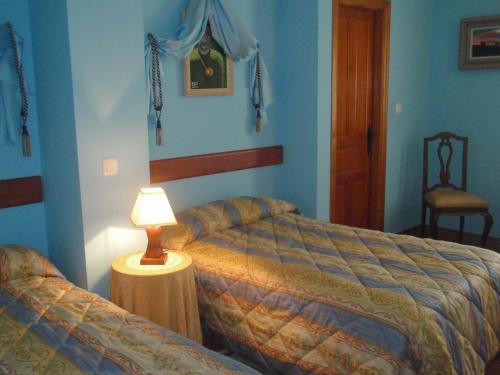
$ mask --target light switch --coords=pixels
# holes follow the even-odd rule
[[[103,175],[106,176],[110,176],[117,175],[118,173],[118,163],[116,158],[106,158],[108,159],[103,159]]]
[[[400,113],[402,112],[403,108],[402,103],[398,103],[400,102],[396,103],[395,108],[395,113],[399,114]]]

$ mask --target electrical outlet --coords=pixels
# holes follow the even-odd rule
[[[398,103],[400,102],[396,103],[395,108],[395,113],[399,114],[400,113],[404,110],[403,109],[402,103]]]
[[[103,159],[102,165],[103,171],[103,176],[113,176],[118,174],[118,163],[116,158],[106,158],[108,159]]]

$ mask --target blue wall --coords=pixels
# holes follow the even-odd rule
[[[452,131],[469,137],[468,190],[481,196],[490,201],[492,213],[496,222],[493,227],[492,234],[498,237],[500,232],[500,174],[498,166],[499,152],[498,141],[500,137],[500,69],[459,70],[458,65],[459,31],[461,18],[465,18],[500,14],[500,2],[496,0],[471,1],[467,0],[441,0],[435,2],[433,29],[433,48],[431,80],[433,84],[430,99],[430,125],[427,132],[431,134],[446,130]],[[478,218],[467,218],[466,223],[466,230],[480,233],[483,222]],[[453,220],[442,220],[445,225],[457,228],[458,219]]]
[[[274,145],[278,143],[278,134],[289,126],[278,111],[277,103],[272,104],[269,111],[269,123],[262,133],[256,134],[254,124],[254,114],[250,104],[248,81],[248,62],[234,62],[234,94],[230,96],[185,97],[183,93],[183,63],[169,57],[164,67],[166,78],[166,97],[162,120],[164,131],[164,145],[158,147],[155,143],[155,130],[151,122],[149,130],[150,160]],[[277,173],[281,166],[262,168],[188,179],[163,184],[175,211],[214,200],[241,195],[258,195],[275,196]],[[263,53],[272,78],[278,102],[284,98],[277,86],[280,68],[277,64],[277,39],[280,32],[274,27],[279,15],[276,1],[262,0],[239,0],[232,2],[234,9],[250,32],[260,40]],[[148,32],[167,37],[174,37],[176,28],[180,25],[182,8],[188,3],[183,0],[144,0],[142,4],[144,17],[144,38]]]
[[[277,23],[280,33],[279,46],[279,65],[287,68],[281,70],[275,84],[278,92],[278,99],[277,104],[283,124],[283,128],[280,134],[280,138],[285,148],[285,162],[280,173],[280,182],[279,189],[281,197],[298,205],[306,215],[316,216],[317,208],[316,196],[317,182],[317,161],[316,157],[318,150],[317,144],[318,124],[318,59],[318,3],[298,0],[281,0],[280,5],[281,17]]]
[[[46,200],[49,229],[50,256],[70,280],[102,295],[107,295],[109,270],[112,260],[119,255],[144,247],[146,240],[145,231],[133,229],[128,218],[139,188],[148,184],[148,150],[146,124],[142,10],[140,4],[132,0],[82,1],[70,0],[54,0],[48,3],[40,0],[32,0],[33,32],[37,42],[35,50],[37,65],[37,79],[42,93],[39,102],[43,132],[43,165],[47,193]],[[118,158],[118,175],[109,177],[102,177],[102,160],[110,157]]]
[[[388,135],[387,139],[385,229],[394,233],[413,227],[419,223],[420,217],[422,174],[422,139],[425,135],[429,119],[429,94],[434,88],[430,82],[433,0],[398,0],[392,2],[390,67],[389,80]],[[395,106],[398,102],[402,104],[403,110],[400,114],[395,113]]]
[[[30,108],[28,122],[31,137],[33,157],[29,158],[22,157],[20,138],[14,145],[6,144],[0,144],[0,179],[8,179],[42,174],[39,138],[35,82],[33,64],[30,20],[27,0],[0,0],[0,24],[10,21],[18,34],[24,38],[25,45],[24,52],[24,64],[25,78],[29,93],[29,102]],[[0,210],[0,243],[14,243],[34,247],[47,254],[47,248],[44,203],[10,208]]]
[[[286,126],[280,134],[280,138],[288,151],[281,174],[279,194],[284,198],[296,202],[306,214],[325,220],[329,219],[330,137],[331,107],[331,44],[332,10],[330,0],[320,0],[313,2],[280,0],[280,11],[283,16],[279,19],[280,37],[280,64],[287,66],[278,77],[278,84],[281,100],[278,105]],[[392,4],[388,133],[385,228],[389,231],[401,231],[417,224],[420,216],[421,158],[421,141],[428,123],[429,111],[431,37],[433,4],[432,0],[394,0]],[[395,114],[394,107],[397,102],[403,103],[403,113]],[[293,40],[293,48],[288,44]]]
[[[83,2],[78,0],[67,0],[67,7],[74,108],[81,196],[82,216],[88,289],[106,295],[108,287],[108,279],[111,262],[119,255],[145,247],[145,231],[133,229],[128,217],[140,188],[149,182],[149,166],[146,121],[144,61],[142,10],[140,3],[134,0],[88,0]],[[118,175],[105,177],[102,173],[102,159],[113,157],[118,160]]]
[[[330,0],[234,0],[232,5],[247,27],[260,40],[273,82],[276,100],[269,110],[269,124],[262,134],[255,133],[247,85],[247,63],[236,61],[234,75],[235,91],[233,96],[192,98],[183,96],[182,63],[169,58],[166,65],[166,105],[163,117],[165,145],[155,146],[153,128],[147,126],[143,49],[145,34],[150,31],[159,35],[174,36],[186,0],[90,0],[34,0],[28,1],[0,0],[0,23],[10,19],[27,41],[25,62],[28,85],[34,95],[36,75],[37,100],[32,96],[30,124],[33,140],[34,158],[21,158],[19,145],[1,147],[0,179],[43,173],[46,203],[2,210],[0,214],[0,242],[24,243],[46,251],[67,276],[78,284],[106,296],[110,263],[117,255],[144,247],[145,231],[132,229],[128,216],[139,188],[148,184],[148,162],[155,159],[281,144],[285,146],[285,165],[196,178],[164,184],[175,211],[213,200],[242,194],[275,196],[293,201],[308,215],[328,220],[329,211],[331,82],[331,44],[332,8]],[[386,230],[399,231],[418,224],[420,212],[422,136],[446,129],[469,135],[471,139],[470,168],[470,188],[492,201],[494,214],[499,215],[497,188],[500,177],[494,170],[496,139],[498,133],[500,70],[459,71],[457,67],[459,18],[500,13],[500,3],[492,0],[471,1],[393,0],[392,9],[386,199]],[[102,177],[101,161],[109,157],[117,157],[119,166],[118,176]],[[396,114],[393,107],[402,102],[404,112]],[[33,35],[34,73],[30,36]]]
[[[317,163],[316,188],[316,217],[319,219],[329,221],[330,217],[330,157],[331,121],[332,107],[331,103],[332,59],[331,47],[327,49],[327,46],[332,46],[332,1],[328,0],[319,0],[317,12],[318,14],[318,35],[317,62],[318,66],[317,83],[317,96],[318,100],[317,105],[317,146],[316,159]]]
[[[317,165],[316,161],[317,141],[317,62],[316,58],[318,50],[317,9],[317,2],[312,3],[299,0],[287,0],[279,2],[282,16],[278,24],[280,32],[279,45],[284,47],[279,49],[279,63],[287,69],[282,69],[276,83],[279,98],[277,102],[284,128],[280,134],[285,150],[285,162],[280,173],[280,193],[283,198],[298,205],[306,215],[316,216],[316,187]]]
[[[87,277],[84,265],[85,261],[80,185],[74,116],[73,87],[71,75],[71,65],[69,53],[69,43],[66,2],[61,0],[47,2],[42,0],[30,1],[30,9],[34,42],[34,52],[37,88],[39,93],[37,100],[39,111],[41,134],[41,150],[43,163],[44,199],[46,209],[47,239],[50,250],[50,258],[71,281],[82,287],[87,287]]]
[[[142,34],[143,29],[141,4],[134,0],[67,0],[67,6],[76,132],[82,208],[82,216],[88,289],[103,295],[107,294],[109,270],[112,262],[117,256],[144,247],[146,236],[144,230],[134,230],[128,217],[140,188],[149,184],[149,164],[146,125],[146,88],[144,78],[144,48]],[[114,157],[118,160],[118,172],[116,176],[104,177],[102,173],[102,159]]]
[[[171,59],[166,67],[167,87],[167,108],[164,117],[166,145],[159,147],[154,144],[154,128],[150,125],[149,138],[151,159],[218,151],[280,143],[285,146],[285,162],[283,166],[192,179],[171,183],[166,186],[175,209],[181,209],[211,200],[239,194],[262,194],[274,196],[295,202],[305,214],[328,220],[329,210],[331,87],[331,46],[332,6],[329,0],[309,2],[298,0],[254,1],[247,0],[232,3],[247,26],[261,41],[273,80],[276,100],[270,111],[270,125],[262,135],[254,135],[251,125],[245,76],[246,64],[237,62],[235,72],[235,95],[228,97],[185,98],[182,92],[182,64]],[[387,163],[386,230],[399,231],[418,224],[420,210],[421,140],[425,133],[428,121],[432,16],[432,0],[399,0],[393,2],[392,10],[389,114]],[[179,20],[184,1],[143,0],[145,32],[151,31],[160,35],[173,36]],[[393,109],[396,102],[402,102],[404,111],[396,116]],[[221,122],[217,114],[225,110],[225,121]]]
[[[251,2],[247,0],[233,3],[249,29],[261,39],[271,70],[277,100],[271,110],[271,126],[264,135],[252,135],[250,127],[245,134],[236,124],[245,123],[249,127],[247,97],[237,86],[235,98],[186,98],[182,96],[182,64],[174,62],[166,67],[172,111],[167,110],[167,145],[161,148],[154,145],[154,132],[150,129],[150,155],[152,159],[279,143],[285,145],[285,161],[284,166],[187,180],[168,184],[174,207],[179,209],[240,192],[246,194],[266,194],[294,201],[306,214],[328,220],[329,212],[330,138],[331,20],[331,1],[277,0],[273,2]],[[488,137],[488,130],[497,131],[493,125],[499,110],[494,88],[498,87],[498,70],[466,72],[457,70],[458,20],[462,17],[498,13],[499,2],[491,0],[471,1],[394,0],[392,4],[388,128],[385,230],[396,232],[418,225],[420,218],[422,167],[422,137],[451,126],[457,132],[477,134],[476,146],[485,139],[488,147],[470,158],[470,187],[493,202],[493,211],[497,213],[495,174],[491,166],[479,160],[494,160],[493,137]],[[145,29],[163,35],[174,35],[184,1],[143,1]],[[227,123],[219,124],[217,112],[226,106],[230,108]],[[482,119],[482,127],[472,127],[467,119]],[[481,186],[482,176],[493,176],[492,184]],[[402,103],[403,111],[395,114],[395,103]],[[475,99],[475,110],[470,108],[470,99]],[[471,138],[471,154],[475,153],[474,142]],[[256,12],[261,14],[256,28]],[[472,94],[485,91],[485,96]],[[264,188],[260,181],[267,181]],[[234,76],[237,83],[239,73]]]

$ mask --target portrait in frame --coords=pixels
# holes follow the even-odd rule
[[[232,60],[215,40],[212,35],[210,24],[208,22],[205,32],[201,40],[193,49],[184,61],[184,92],[186,96],[201,96],[232,95],[233,91],[233,64]]]

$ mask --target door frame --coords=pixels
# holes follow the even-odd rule
[[[373,90],[373,125],[375,135],[373,139],[373,152],[370,168],[371,173],[370,184],[370,198],[369,227],[373,229],[384,230],[385,192],[386,164],[387,129],[388,97],[389,69],[390,34],[391,0],[333,0],[332,47],[332,94],[331,139],[330,196],[330,221],[334,220],[333,209],[335,198],[335,181],[337,141],[336,127],[337,84],[336,80],[338,59],[337,49],[339,37],[339,5],[354,6],[374,10],[374,26],[375,30],[374,49]]]

